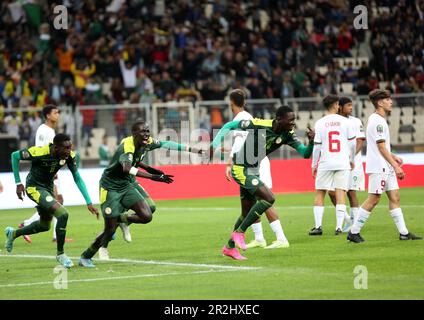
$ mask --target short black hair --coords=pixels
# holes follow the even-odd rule
[[[391,96],[389,91],[388,90],[376,89],[374,90],[372,90],[369,94],[369,98],[373,104],[376,109],[378,108],[378,101],[382,99],[390,98]]]
[[[278,108],[276,112],[276,118],[284,118],[288,115],[286,114],[293,112],[293,108],[292,110],[289,106],[285,105],[283,105]]]
[[[43,108],[42,112],[44,119],[47,119],[47,117],[52,111],[53,110],[58,109],[58,107],[54,105],[50,104],[49,105],[45,105]]]
[[[69,135],[63,133],[60,133],[56,134],[53,140],[53,144],[56,145],[58,145],[62,143],[67,141],[71,141],[71,139]]]
[[[339,105],[342,106],[346,105],[344,104],[352,103],[352,100],[350,98],[346,97],[340,97],[339,101]]]
[[[230,101],[232,101],[236,106],[240,107],[244,107],[245,105],[245,103],[246,95],[244,91],[240,89],[234,89],[236,90],[232,90],[229,95]]]
[[[131,130],[133,132],[135,132],[138,126],[147,125],[147,124],[144,120],[140,119],[137,119],[135,123],[132,125]]]
[[[323,100],[324,109],[329,110],[331,106],[335,103],[339,101],[339,97],[337,95],[329,94],[331,95],[327,95]]]

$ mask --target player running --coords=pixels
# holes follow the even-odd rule
[[[66,268],[72,267],[73,263],[64,252],[64,247],[68,214],[65,208],[54,198],[53,183],[54,178],[59,169],[66,164],[73,176],[75,182],[82,194],[87,204],[87,209],[98,217],[98,210],[93,206],[85,185],[78,171],[76,164],[75,153],[71,150],[72,144],[69,136],[64,134],[58,134],[54,137],[53,142],[43,147],[32,147],[13,152],[11,156],[12,160],[12,165],[15,181],[17,185],[16,192],[19,199],[23,200],[23,196],[27,193],[28,197],[38,205],[36,206],[40,219],[33,222],[29,225],[16,230],[12,227],[5,228],[6,240],[5,247],[8,252],[12,252],[14,240],[20,236],[34,234],[50,230],[51,221],[53,216],[57,219],[56,231],[57,237],[57,261]],[[26,187],[22,184],[19,174],[19,164],[20,160],[31,161],[31,168],[26,180]]]
[[[256,222],[252,224],[252,229],[256,238],[247,244],[247,248],[253,248],[258,247],[267,249],[284,248],[289,247],[289,243],[285,235],[280,222],[279,217],[275,208],[271,206],[265,213],[272,229],[276,236],[276,240],[268,246],[264,237],[260,217]],[[253,120],[253,117],[245,109],[245,93],[240,89],[235,89],[229,94],[230,104],[234,117],[233,121],[249,120]],[[240,150],[247,137],[248,132],[239,130],[235,130],[234,133],[234,141],[226,167],[226,177],[229,182],[231,179],[231,168],[233,163],[232,159],[234,154]],[[271,191],[272,185],[272,181],[269,157],[264,157],[260,163],[259,174],[260,178]]]
[[[249,133],[242,147],[233,157],[233,164],[231,170],[231,174],[233,178],[240,186],[240,193],[242,210],[242,214],[237,220],[232,234],[228,244],[223,246],[222,254],[238,260],[243,260],[247,258],[240,254],[236,246],[246,251],[245,236],[246,230],[267,210],[272,207],[275,201],[273,193],[264,183],[260,178],[259,173],[259,165],[263,158],[283,145],[286,144],[297,150],[304,158],[308,158],[312,155],[314,131],[308,131],[309,145],[305,146],[298,140],[294,132],[295,120],[295,116],[293,110],[286,106],[282,106],[277,110],[275,119],[269,120],[258,119],[237,121],[232,121],[225,124],[211,144],[213,148],[217,148],[220,144],[226,133],[231,130],[247,130]]]
[[[142,163],[143,159],[149,151],[159,148],[197,153],[203,153],[203,151],[198,149],[183,145],[170,141],[164,141],[154,140],[150,135],[150,130],[148,125],[143,121],[138,121],[132,125],[132,136],[123,139],[113,156],[108,167],[104,171],[100,181],[100,199],[101,209],[105,223],[103,231],[87,249],[82,254],[79,262],[80,266],[87,267],[95,267],[91,259],[102,246],[102,260],[107,260],[109,256],[107,251],[107,247],[117,227],[117,223],[124,223],[128,225],[132,223],[142,224],[146,224],[150,222],[156,209],[156,205],[145,190],[140,186],[135,177],[147,178],[152,180],[169,184],[173,182],[173,176],[164,174],[161,170],[156,169]],[[134,213],[130,214],[126,211],[132,209]],[[146,173],[138,168],[145,169]]]
[[[369,93],[369,98],[375,108],[375,113],[371,114],[368,120],[366,136],[367,142],[366,165],[366,172],[369,176],[368,197],[359,209],[358,217],[354,223],[347,237],[350,242],[360,243],[366,241],[360,236],[360,231],[368,219],[372,211],[379,202],[381,198],[382,193],[386,192],[389,202],[389,207],[391,216],[398,230],[400,240],[420,240],[423,238],[409,232],[405,223],[402,210],[400,206],[400,199],[399,188],[397,178],[404,179],[405,174],[401,167],[403,163],[402,159],[392,153],[391,152],[389,127],[385,119],[387,113],[391,111],[393,103],[390,94],[387,90],[376,89]]]
[[[330,190],[335,190],[336,206],[336,226],[335,235],[341,234],[344,220],[347,215],[345,201],[345,194],[348,189],[350,173],[354,166],[354,160],[356,148],[355,132],[348,119],[338,114],[339,106],[339,98],[334,95],[328,95],[323,100],[323,104],[328,114],[315,123],[315,132],[314,147],[312,165],[312,174],[315,179],[315,186],[316,192],[313,209],[315,220],[315,227],[310,230],[309,235],[313,236],[318,235],[322,235],[322,219],[324,211],[324,200],[326,192]]]
[[[45,122],[38,127],[36,132],[35,141],[35,146],[42,147],[50,143],[53,143],[53,140],[56,134],[55,130],[58,124],[60,116],[60,112],[57,106],[53,105],[47,105],[43,108],[42,112]],[[54,179],[54,195],[58,202],[63,205],[63,197],[61,191],[58,175],[56,175]],[[19,223],[19,228],[30,225],[32,223],[41,219],[37,211],[31,217],[25,220],[20,224]],[[56,242],[56,227],[57,221],[55,217],[53,217],[53,242]],[[33,243],[29,235],[24,235],[23,239],[29,243]],[[73,240],[67,237],[64,242],[70,242]]]

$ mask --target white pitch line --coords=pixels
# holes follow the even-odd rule
[[[106,261],[101,261],[97,259],[93,259],[94,261],[101,262],[118,262],[125,263],[144,264],[157,265],[180,266],[184,267],[205,268],[209,268],[227,270],[255,270],[262,269],[262,267],[233,266],[220,265],[206,264],[199,264],[174,262],[162,261],[144,260],[122,259],[110,259]],[[56,259],[56,256],[40,255],[32,255],[12,254],[8,255],[0,254],[0,257],[19,258],[28,258],[51,259]],[[69,257],[69,258],[77,260],[81,257]]]
[[[182,272],[178,272],[158,274],[148,274],[128,276],[109,277],[101,278],[82,279],[72,280],[68,280],[67,283],[88,282],[104,281],[117,280],[129,279],[149,277],[157,277],[177,275],[185,275],[202,274],[218,272],[236,271],[238,270],[203,270],[205,271]],[[40,282],[20,283],[12,284],[0,285],[0,288],[13,287],[35,286],[42,285],[53,285],[55,281],[48,281],[46,282]]]

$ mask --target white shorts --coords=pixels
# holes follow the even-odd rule
[[[349,185],[349,190],[362,191],[366,190],[365,189],[365,178],[364,171],[362,170],[354,170],[350,172]]]
[[[262,182],[270,189],[272,189],[272,179],[271,174],[270,161],[268,157],[266,157],[261,161],[259,169],[259,176]]]
[[[329,170],[318,170],[315,182],[315,190],[330,190],[341,189],[346,191],[348,190],[350,174],[350,170],[335,170],[337,171]]]
[[[387,191],[396,190],[400,189],[399,188],[397,178],[395,174],[375,173],[370,173],[369,176],[368,193],[373,194],[381,194]]]

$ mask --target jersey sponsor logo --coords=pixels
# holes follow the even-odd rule
[[[111,214],[112,210],[110,207],[106,207],[108,208],[105,208],[105,213],[107,214]]]
[[[66,160],[62,159],[59,161],[59,163],[62,167],[66,162]]]
[[[249,127],[249,126],[251,122],[250,120],[242,120],[241,123],[241,128],[245,128]]]
[[[257,179],[253,179],[252,181],[252,185],[255,186],[257,186],[259,184],[259,180]]]
[[[51,202],[55,199],[53,197],[49,195],[49,196],[46,197],[46,201],[49,202]]]
[[[377,125],[376,129],[379,134],[383,133],[383,126],[381,125]]]

